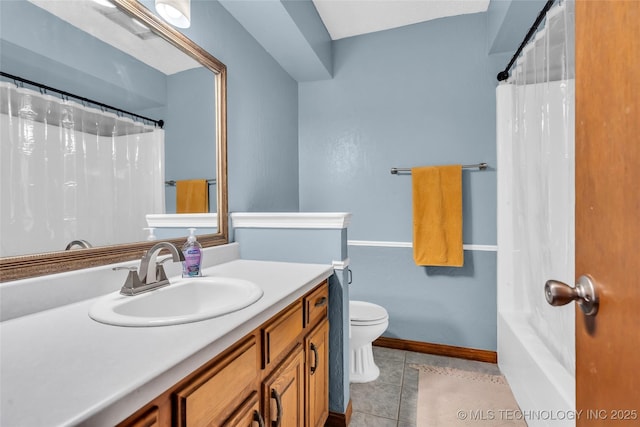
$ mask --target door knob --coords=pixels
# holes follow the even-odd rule
[[[588,276],[584,275],[579,278],[575,287],[572,287],[562,282],[554,280],[548,280],[545,284],[545,297],[548,303],[553,306],[561,306],[575,300],[586,316],[595,316],[598,310],[599,302],[593,279]]]

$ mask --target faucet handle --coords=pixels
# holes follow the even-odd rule
[[[156,281],[159,282],[163,281],[168,280],[163,264],[167,262],[168,261],[173,261],[172,257],[168,257],[164,259],[156,262]]]
[[[120,291],[121,294],[126,295],[136,295],[136,290],[142,286],[136,267],[117,267],[113,270],[128,270],[129,272],[125,281],[125,282]]]
[[[166,273],[162,264],[158,263],[157,265],[156,263],[156,282],[160,282],[168,280]]]

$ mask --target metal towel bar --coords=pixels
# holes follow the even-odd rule
[[[173,180],[168,180],[170,181],[165,181],[165,185],[170,186],[176,186],[177,181]],[[208,179],[207,182],[210,185],[212,185],[216,184],[216,179]]]
[[[483,163],[474,164],[470,165],[462,165],[463,170],[464,169],[474,169],[485,170],[488,168],[488,164],[483,162]],[[390,173],[393,174],[397,174],[401,172],[410,173],[411,173],[411,168],[391,168]]]

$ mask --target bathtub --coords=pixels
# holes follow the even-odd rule
[[[568,371],[551,352],[530,325],[522,313],[499,313],[497,325],[498,331],[498,366],[505,376],[521,409],[521,415],[530,427],[542,426],[572,427],[576,425],[575,398],[575,373]]]

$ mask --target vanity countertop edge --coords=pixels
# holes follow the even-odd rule
[[[243,260],[235,260],[204,269],[204,276],[234,277],[255,282],[264,290],[264,296],[250,307],[219,317],[186,324],[156,327],[126,327],[106,325],[92,320],[88,315],[88,310],[98,297],[13,319],[0,323],[2,355],[0,362],[1,400],[1,425],[49,426],[58,425],[115,425],[279,312],[333,274],[332,265]]]

